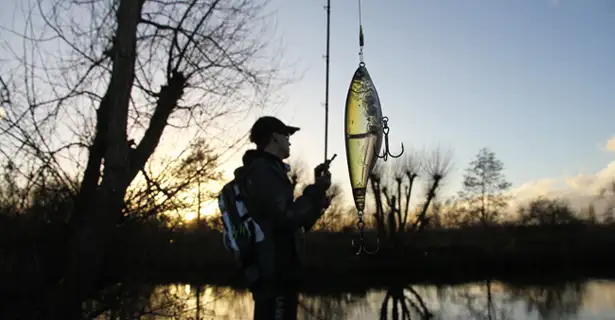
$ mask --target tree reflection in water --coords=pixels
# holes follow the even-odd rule
[[[356,317],[363,319],[398,320],[419,319],[479,319],[492,320],[537,318],[542,319],[556,319],[575,318],[587,301],[587,284],[573,283],[562,283],[542,285],[528,285],[509,284],[492,281],[483,281],[477,283],[448,286],[414,286],[402,285],[390,287],[386,290],[374,290],[367,293],[353,294],[345,293],[322,295],[301,295],[298,309],[299,319],[352,319]],[[253,303],[250,292],[226,288],[203,286],[199,288],[181,284],[159,285],[138,285],[118,284],[107,289],[97,300],[86,305],[86,319],[141,319],[145,320],[154,319],[202,320],[207,319],[252,319]],[[610,282],[600,287],[600,297],[604,297],[604,290],[615,292],[615,286]]]
[[[429,319],[433,317],[422,298],[412,286],[393,286],[388,289],[380,309],[380,320],[392,320]],[[389,310],[389,305],[391,306]]]
[[[365,294],[358,295],[347,293],[342,293],[344,294],[317,296],[301,296],[299,306],[299,319],[312,319],[316,320],[343,319],[349,308],[365,301],[366,299]]]
[[[88,307],[89,319],[100,313],[95,319],[141,319],[145,320],[164,319],[200,320],[207,319],[252,319],[252,298],[248,292],[227,288],[204,286],[200,288],[194,288],[186,284],[171,284],[162,286],[140,285],[135,287],[128,285],[119,285],[114,289],[105,291],[109,298],[105,295],[95,303],[90,303]]]
[[[532,313],[536,312],[539,319],[559,319],[574,318],[584,303],[585,285],[580,283],[565,283],[533,285],[523,285],[495,283],[491,281],[485,281],[479,284],[449,287],[438,290],[438,299],[441,303],[446,300],[465,309],[465,317],[473,319],[497,320],[514,319],[513,310],[516,306],[524,306],[519,308],[525,311],[524,319],[530,317]]]
[[[515,302],[506,294],[505,289],[502,285],[497,285],[492,281],[488,280],[479,283],[471,284],[466,284],[453,287],[439,288],[438,295],[440,301],[448,300],[449,303],[459,306],[461,315],[464,318],[480,320],[499,320],[512,319],[512,306]]]
[[[578,313],[582,306],[586,290],[585,284],[577,282],[571,283],[559,283],[527,287],[509,286],[508,290],[512,296],[525,301],[527,312],[537,312],[541,319],[562,319],[574,316]]]
[[[209,319],[251,319],[253,310],[252,296],[249,292],[227,288],[205,286],[194,288],[186,284],[174,284],[162,286],[141,285],[137,286],[119,285],[106,289],[104,294],[94,303],[89,303],[86,307],[86,319],[141,319],[145,320],[162,319],[200,320]],[[299,305],[299,319],[336,319],[343,318],[346,311],[355,304],[365,300],[365,294],[359,295],[346,293],[338,295],[310,296],[301,295]]]

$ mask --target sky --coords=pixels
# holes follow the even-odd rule
[[[615,99],[615,39],[615,2],[607,0],[524,0],[506,1],[450,0],[428,1],[390,1],[362,0],[362,17],[365,39],[364,53],[366,65],[378,90],[383,112],[389,119],[392,153],[398,152],[402,141],[407,150],[439,147],[453,151],[453,170],[446,180],[443,191],[444,196],[452,195],[460,189],[463,171],[481,147],[489,147],[505,165],[505,175],[512,184],[512,194],[524,200],[541,194],[563,195],[584,205],[594,191],[615,175],[615,107],[610,106]],[[286,99],[272,114],[301,129],[291,140],[292,159],[299,159],[311,168],[322,162],[324,137],[325,41],[326,29],[325,0],[273,0],[277,37],[283,41],[285,62],[302,78],[278,93]],[[351,78],[358,65],[358,0],[333,0],[331,11],[329,154],[339,154],[332,166],[333,179],[348,190],[349,184],[345,155],[343,126],[345,98]],[[251,113],[237,126],[229,126],[228,131],[245,133],[259,114]],[[240,163],[239,154],[224,165],[228,172]],[[16,16],[6,9],[0,16],[5,21]]]
[[[615,42],[612,37],[615,27],[615,3],[608,1],[577,0],[453,1],[387,1],[363,0],[362,17],[365,36],[365,62],[379,93],[384,115],[390,118],[392,152],[398,152],[400,140],[407,148],[450,148],[453,152],[454,169],[446,182],[445,193],[451,194],[460,189],[463,171],[481,147],[489,147],[505,165],[505,174],[512,185],[514,195],[526,196],[587,188],[590,182],[593,187],[615,174],[615,115],[615,89]],[[288,59],[298,59],[305,72],[302,81],[288,89],[288,103],[275,115],[303,129],[292,137],[292,154],[313,166],[323,160],[324,118],[324,86],[326,17],[322,1],[278,1],[278,24]],[[334,178],[348,185],[343,132],[344,103],[350,80],[358,63],[358,2],[347,0],[332,1],[331,15],[329,151],[341,155],[331,168]]]

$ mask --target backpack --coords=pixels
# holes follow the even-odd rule
[[[255,249],[256,244],[264,241],[264,234],[259,224],[253,218],[249,212],[246,204],[245,191],[235,179],[225,184],[218,196],[218,205],[221,213],[221,217],[224,228],[222,241],[225,249],[231,253],[236,264],[243,270],[247,277],[249,282],[255,281],[258,276],[258,269],[254,261]]]

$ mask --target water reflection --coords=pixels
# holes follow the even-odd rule
[[[611,319],[615,311],[615,281],[597,281],[531,285],[508,284],[490,281],[451,286],[432,286],[420,285],[391,287],[384,290],[372,290],[365,294],[340,293],[336,295],[317,296],[301,295],[299,307],[299,319],[444,319]],[[97,303],[91,303],[86,307],[89,314],[96,319],[180,319],[186,320],[221,319],[251,319],[253,306],[250,292],[210,286],[197,287],[186,284],[165,285],[118,285],[109,289]]]
[[[554,284],[544,285],[540,287],[520,288],[510,288],[511,295],[517,297],[525,299],[526,303],[526,308],[528,312],[537,312],[543,319],[561,319],[576,315],[582,307],[583,299],[586,289],[585,284],[579,283],[570,283],[566,284]]]
[[[407,320],[416,318],[419,319],[431,319],[432,315],[419,293],[411,286],[393,286],[387,290],[380,311],[380,320],[395,319],[400,319]]]

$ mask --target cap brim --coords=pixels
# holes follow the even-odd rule
[[[287,132],[289,135],[293,135],[296,132],[300,130],[300,128],[299,127],[287,126],[286,127]]]

